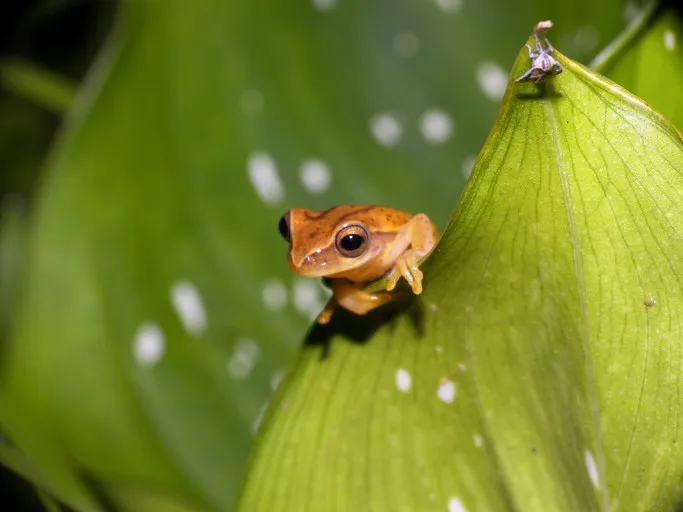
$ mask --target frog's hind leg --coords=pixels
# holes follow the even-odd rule
[[[395,266],[387,276],[386,290],[390,291],[395,288],[401,276],[405,278],[415,294],[421,294],[423,274],[418,267],[419,261],[431,252],[437,241],[438,235],[434,226],[425,214],[417,214],[403,226],[393,241],[387,257],[395,259]]]
[[[320,324],[328,324],[335,309],[337,308],[338,304],[335,298],[331,297],[327,303],[324,308],[319,314],[316,319],[316,322]]]
[[[359,285],[342,279],[335,279],[330,282],[330,286],[333,291],[333,296],[318,317],[317,322],[321,324],[327,324],[337,306],[340,306],[358,315],[364,315],[370,311],[396,298],[391,294],[387,292],[371,293],[360,290]]]

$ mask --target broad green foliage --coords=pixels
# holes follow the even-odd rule
[[[597,69],[601,72],[646,101],[675,124],[679,130],[683,129],[683,50],[683,21],[673,8],[651,9],[634,27],[618,39],[596,58]]]
[[[35,67],[20,61],[0,61],[0,81],[3,87],[11,91],[15,91],[25,97],[42,106],[47,110],[60,114],[66,111],[73,99],[74,93],[72,84],[59,76],[55,76],[43,69]]]
[[[554,19],[553,43],[567,53],[585,62],[621,28],[621,1],[576,3],[469,1],[228,2],[221,0],[123,2],[118,27],[79,94],[49,164],[31,221],[26,276],[3,341],[0,374],[0,430],[15,446],[2,445],[0,460],[79,510],[96,510],[91,484],[124,510],[233,510],[255,423],[323,299],[317,283],[291,276],[276,226],[281,212],[294,205],[317,209],[340,203],[378,203],[429,214],[442,229],[455,207],[473,161],[490,130],[519,43],[538,19]],[[303,351],[285,395],[262,441],[245,500],[270,464],[264,457],[287,418],[298,418],[289,441],[307,449],[293,462],[291,443],[272,459],[272,472],[305,468],[280,496],[281,480],[263,483],[263,504],[308,499],[300,485],[310,484],[312,504],[331,497],[355,504],[364,490],[377,506],[419,504],[443,509],[452,491],[465,502],[507,507],[535,483],[546,489],[532,506],[560,502],[589,507],[598,503],[585,472],[584,451],[589,449],[612,490],[615,467],[625,467],[628,489],[644,489],[633,481],[645,460],[636,443],[630,455],[622,453],[623,432],[601,444],[591,420],[610,423],[610,416],[585,414],[611,390],[603,379],[591,384],[581,348],[595,350],[594,363],[623,377],[625,359],[607,366],[591,328],[623,333],[626,347],[642,330],[642,311],[626,326],[609,316],[596,328],[592,296],[566,268],[578,247],[568,236],[565,198],[558,189],[559,173],[550,171],[558,147],[569,156],[572,133],[591,134],[578,106],[551,99],[510,99],[453,225],[428,270],[423,320],[403,316],[379,330],[372,342],[352,344],[335,337],[325,362],[316,348]],[[637,228],[662,220],[645,197],[636,206],[629,195],[623,202],[596,201],[590,222],[599,226],[598,237],[617,234],[605,221],[607,207],[624,214],[650,213]],[[614,314],[624,312],[626,292],[639,282],[621,260],[623,248],[599,247],[614,265],[600,275],[619,286]],[[556,82],[591,99],[616,97],[570,68]],[[616,388],[625,394],[613,403],[624,431],[636,422],[632,386],[645,381],[632,379]],[[664,267],[661,287],[643,290],[660,301],[651,314],[666,321],[673,296]],[[399,367],[412,375],[411,392],[401,395],[392,385]],[[470,314],[468,299],[484,305],[492,296],[506,307]],[[508,218],[497,243],[489,232],[470,229],[478,217],[488,229]],[[618,345],[611,350],[648,369],[637,353]],[[440,382],[447,397],[453,381],[456,401],[448,406],[435,397]],[[574,233],[583,251],[589,237],[576,217]],[[637,419],[668,429],[654,411]],[[533,271],[540,277],[533,290],[519,288]],[[512,156],[539,155],[523,169]],[[624,184],[622,179],[604,184],[606,197]],[[536,423],[515,414],[524,408],[539,414]],[[413,341],[418,328],[439,344]],[[311,462],[329,456],[339,465],[314,467]],[[586,154],[593,167],[612,155]],[[649,270],[663,257],[656,242]],[[644,393],[641,411],[656,405]],[[428,437],[413,436],[412,430],[430,428]],[[527,437],[506,440],[524,426]],[[542,468],[547,482],[530,480]],[[617,112],[622,98],[604,112]],[[360,342],[373,333],[355,332]],[[651,457],[668,455],[660,446]],[[476,272],[477,263],[492,270]]]
[[[683,291],[683,141],[673,126],[616,85],[555,52],[565,71],[544,85],[510,84],[498,119],[477,162],[467,188],[436,252],[423,266],[427,281],[424,296],[391,318],[384,311],[362,318],[339,314],[329,327],[314,329],[273,406],[258,442],[239,510],[461,510],[539,510],[673,510],[680,502],[679,479],[683,466],[683,433],[679,428]],[[514,67],[513,77],[521,75],[530,63],[523,49]]]
[[[24,208],[20,201],[15,200],[6,201],[2,206],[2,211],[0,215],[0,283],[3,283],[0,287],[0,341],[8,335],[7,331],[13,311],[16,306],[20,288],[21,266],[24,259],[26,240],[26,221]]]

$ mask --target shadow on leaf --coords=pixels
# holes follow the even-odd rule
[[[562,97],[562,96],[553,85],[551,81],[535,84],[535,87],[533,91],[525,91],[516,93],[516,98],[520,100],[534,100],[546,98],[551,99],[557,99]]]
[[[341,307],[336,310],[329,324],[324,325],[315,324],[309,332],[304,342],[304,348],[321,347],[321,359],[327,359],[330,355],[332,340],[338,336],[355,344],[364,344],[368,342],[379,328],[387,324],[392,328],[400,317],[405,315],[415,329],[417,336],[422,338],[423,332],[423,310],[421,302],[411,295],[404,300],[395,301],[374,310],[365,315],[356,315]]]

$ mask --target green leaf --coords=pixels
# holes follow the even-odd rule
[[[84,475],[123,508],[155,511],[173,508],[230,510],[233,505],[257,418],[323,298],[314,282],[293,277],[286,265],[286,246],[277,234],[277,219],[290,205],[321,209],[337,203],[381,203],[413,211],[425,211],[443,227],[496,112],[515,42],[544,11],[568,20],[556,34],[585,57],[619,31],[619,0],[582,7],[541,3],[518,6],[500,2],[452,2],[385,2],[373,7],[340,1],[327,10],[324,2],[266,3],[172,0],[164,2],[123,2],[119,24],[69,113],[67,126],[51,157],[32,221],[26,279],[11,334],[2,355],[1,389],[10,399],[0,418],[21,451],[34,454],[42,445],[15,433],[37,424],[51,449],[36,467],[49,466],[59,496],[74,496],[74,482]],[[453,130],[435,138],[424,125],[444,123]],[[327,189],[310,176],[329,176]]]
[[[25,259],[27,223],[23,202],[15,197],[7,197],[0,205],[0,345],[8,336],[10,322],[16,309],[17,302],[20,291],[20,283]]]
[[[75,94],[75,87],[68,80],[49,71],[27,62],[12,60],[0,61],[0,86],[57,114],[63,114],[71,103]]]
[[[63,503],[76,510],[99,512],[100,508],[96,504],[83,482],[79,480],[74,462],[68,457],[54,440],[53,433],[43,425],[33,423],[28,420],[23,404],[18,403],[10,396],[0,390],[0,458],[0,462],[44,491],[57,498]]]
[[[243,491],[240,510],[587,510],[671,510],[680,504],[679,480],[683,442],[679,421],[683,280],[683,140],[670,124],[625,90],[555,52],[565,71],[542,85],[510,83],[498,118],[455,213],[437,249],[423,266],[426,279],[425,293],[403,312],[378,311],[363,318],[341,313],[327,327],[316,327],[310,334],[261,431]],[[520,76],[530,65],[524,48],[517,58],[511,77]]]
[[[674,123],[680,131],[683,127],[683,53],[683,21],[674,7],[664,7],[656,9],[654,4],[637,23],[597,56],[593,64],[596,69],[643,99]]]

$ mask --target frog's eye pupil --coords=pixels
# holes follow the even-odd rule
[[[364,240],[362,236],[358,234],[350,234],[342,238],[340,244],[343,249],[347,251],[355,251],[359,249],[362,245]]]
[[[286,218],[286,214],[282,216],[279,222],[279,231],[281,235],[287,242],[291,242],[291,235],[288,223]]]
[[[352,226],[347,226],[338,232],[336,240],[336,246],[337,250],[342,256],[350,258],[355,258],[361,255],[367,250],[368,246],[369,234],[365,227],[361,225],[350,225]]]

